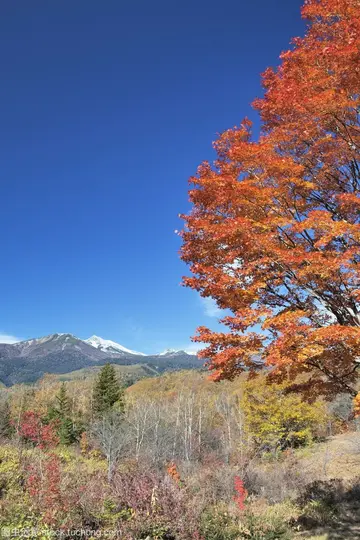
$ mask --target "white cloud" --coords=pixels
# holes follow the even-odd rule
[[[23,339],[12,335],[1,333],[0,334],[0,344],[11,344],[16,343],[23,340]]]
[[[201,297],[201,301],[204,307],[204,311],[206,316],[213,317],[218,317],[221,315],[222,311],[217,305],[215,301],[211,297],[207,297],[205,298]]]

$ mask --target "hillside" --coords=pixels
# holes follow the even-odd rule
[[[132,383],[146,377],[152,377],[158,375],[158,371],[155,369],[145,364],[123,365],[111,364],[114,365],[118,378]],[[93,366],[85,368],[67,373],[59,374],[54,374],[54,380],[63,381],[72,381],[90,379],[95,378],[101,369],[102,366]]]
[[[310,449],[298,452],[299,464],[305,475],[317,481],[319,486],[318,493],[318,499],[326,507],[327,504],[329,515],[333,510],[333,515],[327,523],[324,515],[324,524],[317,524],[309,518],[304,522],[310,530],[299,534],[296,538],[319,540],[354,540],[360,538],[360,485],[359,481],[360,461],[360,432],[350,432],[329,437],[325,442],[315,445]],[[313,492],[312,496],[315,501],[317,496]]]

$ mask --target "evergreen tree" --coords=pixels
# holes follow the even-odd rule
[[[60,388],[58,395],[56,396],[57,404],[57,409],[59,413],[59,416],[63,417],[63,418],[70,415],[70,406],[65,383],[63,382]]]
[[[7,401],[1,401],[0,404],[0,437],[10,437],[12,430],[10,414],[10,409],[9,402]]]
[[[93,397],[93,409],[95,414],[101,415],[109,411],[116,403],[118,411],[122,412],[123,408],[123,390],[117,378],[114,366],[110,364],[106,364],[101,370],[94,386]]]
[[[77,431],[70,413],[70,406],[65,383],[63,383],[60,388],[59,392],[56,397],[56,405],[49,410],[48,418],[51,420],[58,420],[58,428],[57,432],[61,444],[68,445],[74,443],[77,439]]]
[[[75,442],[77,438],[76,434],[72,420],[68,417],[64,417],[60,422],[58,430],[58,434],[60,442],[60,444],[67,445],[69,445]]]

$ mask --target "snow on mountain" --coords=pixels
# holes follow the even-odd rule
[[[185,351],[173,350],[164,351],[161,355],[147,355],[130,350],[115,342],[94,336],[85,341],[71,334],[64,334],[59,333],[31,339],[11,344],[0,343],[0,382],[9,385],[20,383],[32,383],[40,379],[46,373],[61,373],[65,374],[81,369],[101,366],[110,361],[115,364],[128,366],[141,363],[149,367],[151,374],[155,371],[159,373],[171,370],[190,369],[200,369],[201,365],[196,356],[190,355]]]
[[[115,354],[124,353],[134,355],[147,356],[146,354],[128,349],[117,343],[111,340],[106,340],[100,337],[94,335],[84,341],[95,348],[107,353]]]
[[[167,349],[157,355],[162,356],[168,356],[173,354],[177,352],[176,350],[172,349]]]
[[[18,342],[21,345],[26,346],[30,346],[43,344],[47,342],[54,342],[59,340],[64,341],[71,339],[71,338],[76,339],[72,334],[59,333],[55,333],[55,334],[48,335],[40,338],[35,338]],[[64,335],[65,337],[66,338],[62,339]]]
[[[74,349],[83,350],[83,343],[87,347],[91,347],[97,350],[100,354],[102,353],[125,356],[130,355],[148,357],[150,356],[166,358],[173,358],[187,355],[196,356],[196,353],[189,350],[166,349],[159,353],[148,355],[141,352],[131,350],[114,341],[104,339],[98,336],[94,335],[87,339],[83,340],[69,333],[56,333],[47,336],[25,340],[12,344],[11,350],[15,355],[15,350],[21,356],[31,356],[36,351],[43,352],[41,351],[53,352],[63,350]],[[4,345],[0,343],[0,348]],[[82,352],[86,352],[85,348]]]
[[[170,357],[182,355],[186,354],[191,355],[196,355],[196,353],[190,352],[189,352],[182,350],[167,349],[157,355],[159,356]]]

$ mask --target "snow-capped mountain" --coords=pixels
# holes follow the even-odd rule
[[[85,368],[90,368],[103,365],[109,362],[120,365],[139,365],[148,366],[152,373],[159,373],[181,369],[201,369],[201,363],[196,356],[180,350],[167,350],[160,354],[147,355],[130,350],[115,342],[103,339],[97,336],[93,336],[87,340],[83,340],[71,334],[58,333],[10,344],[0,343],[0,381],[6,385],[11,385],[17,383],[32,383],[39,379],[46,373],[68,373]]]
[[[68,333],[56,333],[39,338],[35,338],[23,341],[10,345],[4,344],[0,344],[0,356],[10,358],[15,357],[33,359],[46,354],[63,353],[85,354],[95,360],[102,358],[103,356],[101,352],[94,351],[87,343],[73,335]]]
[[[131,350],[111,340],[107,340],[94,335],[89,338],[83,341],[88,344],[97,349],[107,353],[120,355],[121,354],[143,356],[147,356],[144,353]]]
[[[168,357],[172,357],[182,355],[186,355],[184,354],[191,355],[195,355],[196,357],[196,353],[190,352],[189,352],[182,350],[167,349],[157,355],[159,356]]]
[[[159,356],[169,356],[174,354],[175,352],[176,354],[176,350],[172,349],[166,349],[160,353],[159,352]]]

